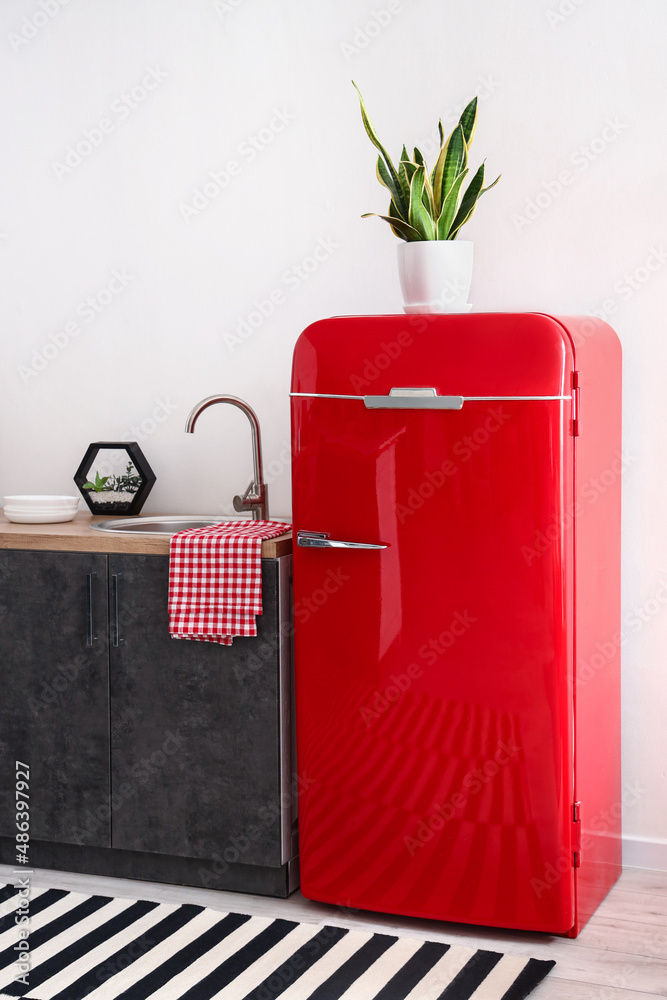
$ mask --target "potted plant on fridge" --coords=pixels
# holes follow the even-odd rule
[[[440,147],[435,166],[430,171],[419,149],[415,147],[411,159],[404,144],[397,169],[381,142],[370,120],[358,86],[354,84],[359,96],[362,118],[367,134],[379,152],[376,169],[378,180],[391,194],[388,214],[377,216],[388,222],[394,234],[402,241],[398,248],[399,277],[405,303],[404,308],[407,313],[440,312],[467,312],[472,307],[467,301],[472,275],[473,243],[457,239],[460,231],[473,214],[481,196],[498,182],[500,175],[488,186],[484,186],[485,166],[482,162],[464,190],[464,182],[469,174],[468,155],[474,136],[477,118],[477,96],[469,102],[451,134],[446,139],[441,120],[439,124]],[[364,218],[378,213],[365,213]]]

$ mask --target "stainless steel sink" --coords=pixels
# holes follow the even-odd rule
[[[109,520],[97,522],[90,525],[93,530],[126,534],[170,535],[190,529],[199,528],[229,521],[247,521],[249,517],[212,516],[202,515],[181,515],[179,516],[149,516]]]

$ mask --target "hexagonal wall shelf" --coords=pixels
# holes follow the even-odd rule
[[[139,513],[155,482],[156,478],[137,442],[98,442],[90,444],[74,477],[75,483],[93,514],[132,515]]]

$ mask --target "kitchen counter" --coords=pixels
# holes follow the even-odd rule
[[[129,553],[159,555],[169,555],[170,536],[161,535],[134,535],[92,531],[90,527],[92,523],[112,519],[103,515],[92,515],[80,510],[72,521],[57,523],[15,523],[7,520],[4,514],[0,515],[0,549],[17,549],[109,553]],[[290,530],[282,535],[262,542],[262,558],[276,558],[292,553],[292,534]]]

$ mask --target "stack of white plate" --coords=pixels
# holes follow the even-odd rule
[[[69,496],[29,495],[4,496],[4,513],[9,521],[27,523],[53,523],[73,520],[78,508],[79,497]]]

